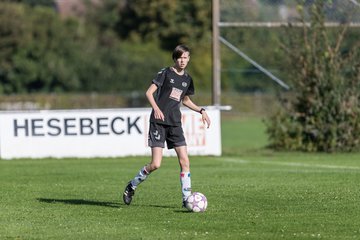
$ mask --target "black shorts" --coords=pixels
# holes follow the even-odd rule
[[[160,147],[164,148],[165,146],[165,142],[166,140],[168,150],[169,149],[173,149],[171,148],[182,146],[186,146],[186,143],[183,130],[181,126],[172,126],[166,125],[150,122],[149,132],[148,137],[148,143],[149,147]]]

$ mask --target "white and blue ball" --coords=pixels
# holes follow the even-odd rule
[[[205,195],[199,192],[194,192],[187,198],[186,203],[186,207],[189,211],[196,212],[203,212],[206,210],[208,203],[207,204],[207,199]]]

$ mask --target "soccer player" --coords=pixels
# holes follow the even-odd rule
[[[162,69],[153,80],[146,92],[146,96],[152,108],[150,119],[148,144],[151,149],[152,157],[150,163],[141,168],[137,175],[128,183],[123,193],[123,202],[129,206],[135,193],[136,188],[154,171],[160,167],[163,155],[163,149],[166,141],[168,149],[175,149],[180,167],[180,179],[182,194],[182,203],[184,207],[187,198],[191,193],[191,189],[190,166],[185,139],[181,123],[181,116],[180,107],[181,103],[190,109],[201,114],[203,123],[209,128],[211,122],[204,108],[199,107],[190,99],[190,95],[194,95],[194,86],[192,78],[185,70],[190,60],[190,51],[188,47],[184,45],[178,45],[174,50],[172,56],[174,62],[173,66]]]

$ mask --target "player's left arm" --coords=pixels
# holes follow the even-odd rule
[[[199,112],[202,116],[202,120],[205,125],[205,123],[207,124],[207,128],[209,128],[211,123],[210,119],[205,110],[205,109],[198,106],[192,101],[188,95],[185,95],[182,101],[183,105],[184,105],[190,109],[194,111]]]

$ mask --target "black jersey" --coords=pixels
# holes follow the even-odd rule
[[[183,75],[179,75],[170,67],[168,67],[163,69],[157,74],[156,78],[152,80],[152,83],[156,84],[158,88],[155,94],[155,100],[158,106],[163,113],[165,118],[164,121],[159,119],[155,119],[153,110],[151,114],[150,121],[173,126],[181,126],[181,117],[180,106],[181,102],[186,95],[194,95],[194,88],[193,81],[190,75],[186,71]]]

